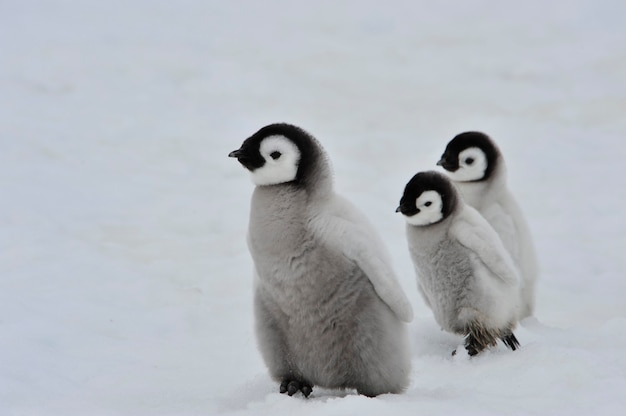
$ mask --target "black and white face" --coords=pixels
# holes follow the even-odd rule
[[[243,143],[241,148],[230,153],[228,157],[235,157],[245,167],[250,171],[252,180],[257,186],[266,186],[292,182],[297,179],[302,158],[301,150],[297,143],[285,134],[292,136],[301,132],[297,127],[286,125],[271,125],[262,129]]]
[[[416,198],[415,203],[415,209],[412,215],[405,214],[406,220],[409,224],[420,226],[433,224],[439,222],[443,217],[442,209],[443,207],[443,202],[441,196],[438,192],[431,190],[425,191]]]
[[[441,158],[437,164],[441,166],[448,172],[448,176],[454,181],[459,182],[471,182],[480,181],[488,179],[494,169],[498,156],[498,151],[494,144],[489,137],[482,133],[476,132],[467,132],[458,135],[448,144]]]
[[[458,168],[447,173],[452,180],[460,182],[477,181],[484,179],[488,164],[487,157],[481,149],[477,147],[472,147],[461,151],[458,155]]]
[[[253,182],[257,185],[271,185],[290,182],[296,179],[301,154],[297,146],[290,140],[284,136],[277,135],[267,137],[261,141],[259,150],[261,155],[265,161],[264,165],[251,172]]]
[[[252,181],[259,186],[279,184],[294,181],[297,175],[299,162],[301,156],[300,151],[296,145],[290,140],[284,136],[274,135],[262,139],[259,146],[257,159],[264,162],[260,165],[251,168],[245,165],[245,160],[240,162],[250,170]]]
[[[456,201],[456,194],[449,180],[442,174],[430,171],[417,173],[407,184],[399,206],[396,211],[402,213],[409,224],[417,226],[425,226],[437,223],[446,218],[454,208]]]

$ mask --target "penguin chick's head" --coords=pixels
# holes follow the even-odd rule
[[[459,134],[452,139],[448,144],[441,158],[437,164],[443,167],[448,173],[452,180],[460,182],[480,181],[488,179],[494,170],[498,161],[499,155],[499,151],[492,139],[484,133],[471,131]]]
[[[406,217],[406,221],[410,224],[418,226],[424,226],[437,223],[448,217],[454,210],[457,204],[458,199],[456,190],[448,178],[437,172],[431,171],[417,173],[407,184],[396,212],[400,212]]]
[[[265,126],[243,142],[240,148],[230,153],[229,157],[237,158],[240,163],[251,172],[253,182],[257,185],[274,185],[293,182],[302,182],[303,178],[308,174],[312,167],[322,156],[321,148],[315,139],[299,127],[283,123],[278,123]]]

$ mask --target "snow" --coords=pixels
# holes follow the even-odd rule
[[[626,123],[626,3],[618,0],[388,2],[339,1],[291,2],[285,0],[239,1],[5,0],[0,6],[0,415],[255,415],[272,414],[359,415],[621,414],[626,405],[626,281],[625,155]],[[322,142],[333,161],[337,189],[359,206],[379,229],[394,258],[394,265],[417,314],[411,326],[413,380],[406,394],[371,398],[316,388],[310,399],[282,396],[267,375],[252,332],[252,264],[244,241],[252,186],[246,172],[227,155],[260,126],[283,120],[306,128]],[[533,231],[541,267],[536,318],[525,320],[516,332],[523,348],[515,353],[501,347],[470,360],[466,355],[449,356],[461,339],[440,331],[418,294],[404,235],[404,221],[394,212],[406,181],[419,170],[431,169],[453,135],[472,128],[485,131],[497,141],[507,158],[511,188],[521,203]]]

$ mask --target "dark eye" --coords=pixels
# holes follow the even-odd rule
[[[277,151],[275,151],[270,154],[270,157],[275,160],[279,159],[281,157],[281,153]]]
[[[472,158],[467,158],[466,160],[465,158],[465,163],[468,165],[472,165],[474,161],[474,159]]]
[[[428,201],[424,203],[424,206],[428,207],[432,205],[432,202],[430,201]]]

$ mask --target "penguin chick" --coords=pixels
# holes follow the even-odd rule
[[[300,128],[289,124],[271,124],[261,129],[243,142],[241,148],[230,153],[249,171],[256,186],[252,196],[248,237],[248,245],[255,267],[254,307],[256,332],[260,351],[272,377],[280,383],[280,392],[292,395],[300,390],[307,397],[315,385],[327,388],[354,388],[362,395],[373,396],[385,393],[399,393],[405,390],[409,382],[410,360],[406,325],[413,317],[412,308],[391,267],[391,262],[385,248],[374,229],[363,215],[346,200],[334,193],[330,165],[324,150],[317,140]]]
[[[417,173],[407,184],[397,210],[404,215],[407,223],[406,234],[410,253],[418,278],[418,288],[426,303],[432,310],[436,321],[444,330],[465,336],[465,348],[472,357],[486,348],[495,346],[499,338],[509,349],[516,350],[519,344],[513,332],[517,323],[519,278],[517,270],[495,231],[477,211],[463,202],[452,183],[442,174],[432,171]]]
[[[507,185],[505,161],[498,147],[490,137],[480,132],[466,132],[458,135],[449,142],[438,164],[444,168],[459,190],[468,204],[473,207],[488,221],[498,234],[519,270],[521,275],[520,295],[521,299],[520,319],[533,315],[535,307],[535,291],[538,274],[538,266],[531,233],[520,207]]]

